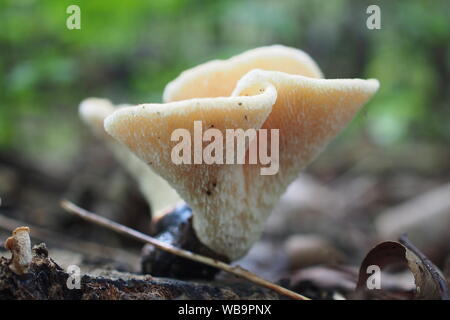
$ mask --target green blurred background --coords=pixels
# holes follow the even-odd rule
[[[226,58],[254,47],[278,43],[302,49],[316,60],[327,78],[379,78],[381,90],[336,144],[340,147],[340,140],[354,146],[362,139],[373,147],[391,150],[417,143],[447,148],[450,138],[450,90],[450,1],[356,1],[344,0],[324,1],[296,0],[278,1],[252,0],[248,1],[132,0],[88,0],[5,0],[0,3],[0,152],[15,153],[55,170],[69,166],[80,152],[80,138],[87,134],[77,115],[79,101],[90,96],[107,97],[118,103],[160,102],[164,86],[184,69],[214,58]],[[371,3],[381,6],[382,30],[366,29],[367,8]],[[67,30],[66,25],[66,9],[71,3],[81,7],[81,30]]]
[[[330,215],[325,217],[307,209],[286,220],[291,232],[314,232],[331,235],[354,257],[357,248],[362,256],[374,241],[368,234],[374,234],[370,220],[384,210],[448,182],[450,177],[450,0],[425,1],[293,0],[280,1],[256,0],[235,1],[153,0],[1,0],[0,5],[0,196],[2,200],[0,214],[76,237],[119,246],[116,235],[64,215],[58,203],[64,196],[84,207],[140,230],[149,232],[148,207],[133,184],[100,141],[96,140],[79,119],[78,106],[83,99],[92,96],[110,98],[115,104],[160,102],[165,85],[182,71],[211,59],[226,58],[258,46],[281,44],[302,49],[314,58],[327,78],[378,78],[381,84],[381,89],[351,124],[307,170],[306,174],[343,195],[350,205],[346,209],[348,221],[338,216],[333,220],[335,205],[330,206]],[[81,7],[81,30],[66,29],[67,7],[73,3]],[[367,30],[367,6],[377,4],[381,9],[381,30]],[[439,251],[437,261],[442,261],[447,255],[448,249]],[[280,227],[279,236],[283,240],[289,232]],[[321,198],[316,201],[319,205],[330,199]],[[332,232],[322,231],[325,224]],[[53,241],[58,245],[69,241]],[[132,247],[138,252],[140,243]]]

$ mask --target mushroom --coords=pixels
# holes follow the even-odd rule
[[[12,271],[17,274],[20,275],[27,273],[30,264],[32,259],[31,244],[29,233],[31,229],[24,227],[19,227],[14,230],[12,236],[8,238],[5,242],[5,248],[11,251],[12,255],[9,266]]]
[[[158,218],[168,209],[172,207],[181,200],[175,190],[163,179],[152,171],[150,167],[148,166],[125,147],[121,145],[105,132],[104,127],[104,119],[118,109],[125,107],[127,105],[122,105],[114,106],[108,99],[94,98],[87,98],[79,105],[79,113],[82,120],[87,124],[94,134],[105,142],[118,160],[127,170],[132,177],[137,181],[141,192],[152,208],[152,213],[154,218]]]
[[[243,256],[262,233],[266,219],[282,194],[303,168],[315,158],[324,148],[348,123],[377,90],[379,85],[377,80],[345,79],[330,80],[321,78],[321,73],[311,58],[299,50],[277,46],[252,50],[227,60],[210,62],[184,72],[165,89],[163,104],[145,104],[119,109],[105,119],[105,128],[108,133],[120,141],[164,178],[192,208],[193,214],[192,224],[198,238],[206,247],[230,260],[234,260]],[[194,121],[201,121],[203,127],[213,128],[225,136],[227,129],[279,129],[279,172],[273,175],[260,175],[263,164],[176,164],[171,161],[171,153],[176,144],[171,138],[173,131],[182,127],[194,135]],[[246,148],[248,157],[250,143]],[[268,154],[272,152],[270,144]]]
[[[164,102],[184,100],[192,98],[230,96],[240,78],[248,72],[254,69],[259,69],[285,72],[291,74],[300,74],[308,77],[319,78],[323,77],[321,70],[310,56],[301,50],[280,45],[272,45],[253,49],[226,60],[214,60],[185,71],[178,77],[167,85],[164,91],[163,98]]]

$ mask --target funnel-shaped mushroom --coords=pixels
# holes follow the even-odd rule
[[[173,186],[193,210],[193,226],[200,241],[214,251],[232,260],[244,255],[261,234],[266,219],[281,195],[298,174],[347,124],[370,97],[378,90],[378,80],[346,79],[326,80],[274,71],[254,70],[249,72],[238,81],[230,97],[199,98],[160,104],[146,104],[118,110],[105,120],[106,131],[127,146]],[[175,164],[171,159],[171,154],[178,141],[171,141],[171,133],[182,127],[195,136],[194,123],[200,120],[204,128],[214,128],[225,137],[227,129],[279,129],[279,172],[273,175],[261,175],[262,164]],[[236,79],[241,60],[238,56],[227,61],[200,66],[181,75],[180,79],[174,81],[166,91],[165,100],[187,97],[187,88],[194,88],[197,81],[197,93],[201,96],[216,96],[218,92],[227,92],[229,83]],[[315,76],[319,77],[320,73],[311,59],[304,59],[305,53],[299,53],[299,59],[287,62],[288,68],[275,54],[273,68],[295,70],[292,64],[299,63],[298,70],[316,70]],[[226,88],[222,91],[210,88],[209,83],[216,73],[220,74]],[[258,68],[258,60],[253,62],[247,61],[248,65]],[[226,68],[233,71],[230,78],[226,78]],[[268,154],[272,154],[272,143],[268,143]],[[247,160],[250,149],[247,144]],[[190,156],[195,157],[195,149]],[[252,56],[248,53],[241,56]]]
[[[138,183],[141,192],[152,208],[153,216],[155,217],[174,205],[181,200],[175,190],[163,179],[152,171],[150,167],[137,157],[128,149],[120,144],[104,131],[104,119],[118,109],[125,107],[125,105],[114,106],[108,99],[92,98],[88,98],[81,102],[79,109],[80,116],[82,119],[98,137],[104,141],[112,151],[120,163],[126,168],[129,173]]]

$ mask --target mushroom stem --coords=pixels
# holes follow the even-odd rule
[[[12,255],[10,262],[10,269],[15,273],[19,275],[24,274],[28,272],[28,268],[32,260],[31,243],[29,234],[30,230],[28,227],[22,226],[24,227],[19,227],[14,230],[12,236],[7,239],[5,243],[5,248],[11,251]]]
[[[83,219],[104,227],[142,242],[150,244],[159,249],[181,257],[202,263],[222,270],[272,290],[280,294],[296,300],[312,300],[304,296],[275,284],[260,277],[238,266],[232,266],[223,262],[185,250],[181,249],[132,229],[103,217],[97,215],[79,207],[67,200],[62,200],[61,203],[62,208],[71,213],[74,214]]]
[[[155,221],[153,225],[154,229],[155,238],[171,245],[221,261],[230,262],[227,258],[216,253],[204,245],[198,238],[192,224],[192,211],[185,203],[178,206]],[[148,244],[144,246],[142,253],[142,268],[143,272],[159,277],[168,277],[182,279],[212,279],[220,270],[216,268],[187,259],[174,255],[163,250],[158,249],[152,245]]]
[[[311,58],[301,51],[290,48],[277,46],[256,49],[223,61],[213,61],[184,72],[166,87],[163,104],[145,104],[119,109],[104,119],[105,131],[126,146],[172,186],[193,210],[193,228],[199,240],[211,250],[232,260],[240,259],[261,236],[266,221],[282,194],[303,168],[314,160],[327,144],[339,134],[378,89],[380,83],[374,79],[322,79],[322,74]],[[204,133],[197,129],[199,123],[207,128]],[[237,161],[233,161],[236,151],[239,156]],[[230,134],[232,139],[222,139]]]

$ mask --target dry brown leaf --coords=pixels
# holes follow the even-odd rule
[[[387,267],[398,265],[406,266],[411,272],[414,278],[416,289],[413,299],[424,299],[449,300],[449,294],[448,285],[440,270],[404,236],[399,239],[400,242],[388,241],[380,243],[369,252],[361,264],[358,282],[356,290],[359,298],[362,296],[386,294],[382,289],[368,289],[367,281],[372,274],[367,272],[369,266],[374,265],[378,266],[381,271],[385,271]]]

